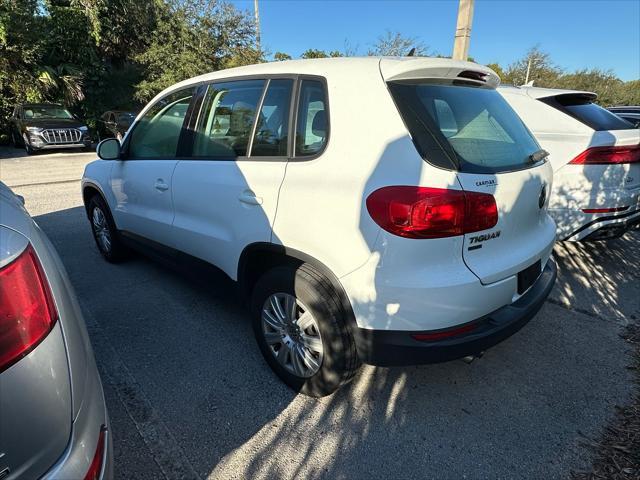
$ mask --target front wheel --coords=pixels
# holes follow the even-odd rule
[[[360,365],[353,339],[337,296],[328,280],[307,263],[297,268],[287,266],[277,267],[264,274],[257,283],[252,294],[253,326],[257,342],[266,361],[279,377],[294,390],[316,398],[328,395],[353,378]]]
[[[22,137],[25,150],[28,156],[34,153],[34,150],[30,144],[29,138],[28,137],[26,133],[24,133]]]
[[[88,205],[88,213],[94,239],[99,250],[103,257],[110,263],[117,263],[127,258],[129,251],[127,247],[121,242],[119,235],[107,206],[100,196],[96,195],[90,201]]]

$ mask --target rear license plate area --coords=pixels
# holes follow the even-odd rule
[[[541,273],[541,261],[540,259],[528,267],[518,273],[517,282],[518,280],[517,291],[518,289],[518,294],[522,294],[533,285]]]

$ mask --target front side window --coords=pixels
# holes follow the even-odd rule
[[[389,83],[390,90],[417,148],[425,159],[447,168],[446,157],[455,159],[454,163],[449,162],[449,166],[464,172],[493,173],[526,167],[531,161],[531,155],[540,149],[538,144],[519,117],[495,89],[427,83]]]
[[[262,156],[287,156],[289,116],[293,83],[293,79],[273,79],[269,83],[261,108],[251,149],[251,157]]]
[[[326,143],[328,135],[328,124],[327,107],[325,93],[323,85],[320,81],[312,80],[302,80],[300,90],[296,125],[295,148],[295,156],[307,156],[319,153],[324,147]]]
[[[176,157],[179,138],[190,102],[195,92],[195,86],[174,92],[161,99],[150,108],[138,122],[131,134],[129,144],[129,157],[139,159],[172,159]]]
[[[213,84],[209,86],[202,106],[200,115],[197,123],[193,148],[193,157],[234,159],[240,156],[246,156],[252,132],[258,106],[265,84],[265,80],[243,80]]]

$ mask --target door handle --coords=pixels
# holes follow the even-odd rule
[[[159,190],[160,191],[165,191],[169,189],[169,185],[165,183],[162,179],[158,179],[155,183],[154,185],[155,189]]]
[[[263,201],[262,197],[258,197],[254,194],[251,192],[242,193],[239,197],[240,202],[251,205],[260,205],[264,202]]]

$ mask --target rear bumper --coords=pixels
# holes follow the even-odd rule
[[[463,325],[475,325],[474,329],[467,333],[444,340],[430,341],[419,341],[414,339],[412,335],[431,334],[447,330],[413,331],[393,331],[356,328],[355,337],[359,356],[364,363],[380,366],[394,366],[439,363],[477,354],[499,343],[517,332],[539,311],[554,285],[557,274],[555,263],[550,259],[541,275],[533,286],[516,301],[485,316]]]
[[[634,210],[620,214],[606,215],[601,214],[574,231],[561,240],[567,241],[582,241],[603,240],[620,237],[628,231],[640,225],[640,210],[634,207]]]

